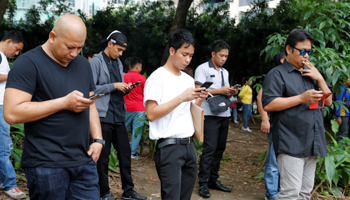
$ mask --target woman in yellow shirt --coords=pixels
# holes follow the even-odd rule
[[[247,85],[247,81],[248,83],[250,76],[249,78],[248,76],[243,78],[243,81],[245,84],[242,88],[239,94],[239,98],[240,98],[243,105],[243,123],[242,130],[249,132],[252,132],[248,126],[247,125],[252,113],[251,106],[253,96],[252,93],[252,89],[250,86],[252,85],[253,81],[250,81]]]

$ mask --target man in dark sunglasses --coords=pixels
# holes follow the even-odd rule
[[[314,179],[317,160],[317,156],[327,156],[325,133],[322,109],[310,109],[310,104],[320,101],[323,93],[331,93],[323,77],[314,65],[309,62],[309,56],[313,53],[312,46],[314,39],[310,33],[302,29],[294,29],[290,33],[286,41],[285,48],[286,59],[283,64],[272,69],[267,75],[264,82],[263,87],[262,103],[265,111],[272,112],[273,116],[272,121],[273,125],[271,129],[272,138],[279,168],[280,176],[280,191],[278,195],[278,199],[310,199],[314,183]],[[330,106],[332,102],[331,94],[325,101],[325,105]]]

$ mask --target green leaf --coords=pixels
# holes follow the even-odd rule
[[[324,21],[320,23],[319,27],[320,31],[326,24],[326,21]]]
[[[327,177],[328,182],[331,183],[334,175],[335,173],[335,169],[334,158],[333,156],[329,156],[325,158],[325,165]]]
[[[267,151],[263,152],[258,158],[258,161],[260,161],[264,160],[267,154]]]
[[[309,18],[313,11],[311,8],[310,10],[306,12],[304,16],[304,20],[307,20]]]

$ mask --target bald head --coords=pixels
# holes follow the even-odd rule
[[[63,66],[67,66],[80,52],[84,45],[87,33],[86,32],[86,28],[84,23],[81,18],[75,15],[68,14],[59,18],[49,35],[49,38],[46,43],[42,45],[43,50],[53,59],[58,63]]]
[[[75,15],[69,14],[68,14],[59,18],[54,27],[54,28],[51,30],[55,32],[57,37],[71,37],[71,34],[77,34],[74,36],[81,38],[86,38],[86,27],[84,23],[81,18]]]

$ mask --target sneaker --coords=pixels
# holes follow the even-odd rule
[[[6,194],[10,197],[14,199],[21,199],[26,198],[26,194],[21,191],[18,187],[14,187],[16,188],[13,188],[7,191],[5,191],[5,195]]]
[[[147,198],[146,196],[142,196],[137,193],[136,191],[132,191],[129,195],[126,195],[125,192],[123,194],[121,198],[121,199],[128,200],[146,200]]]
[[[252,132],[249,127],[245,128],[244,129],[243,125],[241,129],[244,131],[248,132]]]
[[[100,200],[115,200],[115,199],[112,195],[111,193],[109,193],[105,194],[102,198],[101,196]]]
[[[138,159],[140,156],[140,154],[138,153],[134,153],[136,154],[131,154],[131,158],[134,159]]]
[[[236,120],[234,120],[235,125],[236,124],[238,124],[240,123]]]

